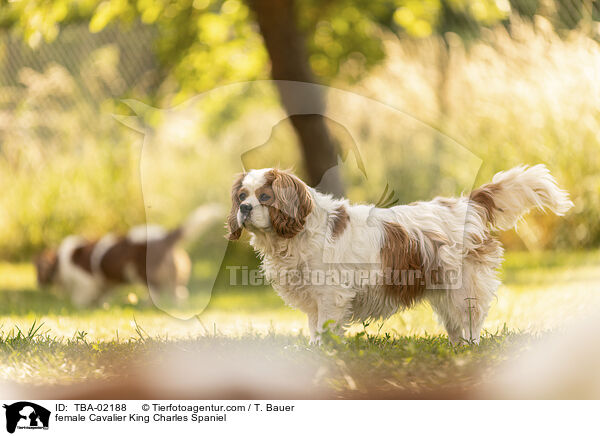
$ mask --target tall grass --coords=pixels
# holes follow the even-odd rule
[[[536,17],[533,24],[513,19],[510,26],[510,34],[504,26],[484,33],[482,40],[466,45],[455,35],[447,35],[449,45],[445,70],[440,70],[438,57],[441,41],[434,38],[418,42],[400,42],[391,39],[386,46],[390,61],[364,81],[361,88],[366,94],[399,108],[430,123],[457,140],[483,160],[477,183],[485,183],[496,172],[520,164],[546,163],[561,185],[571,192],[575,207],[567,217],[558,219],[550,216],[538,216],[521,226],[522,241],[528,248],[597,246],[600,242],[600,79],[600,44],[582,32],[574,31],[561,38],[554,33],[550,24],[541,17]]]

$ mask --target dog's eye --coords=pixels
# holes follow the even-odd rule
[[[239,199],[240,201],[244,201],[247,197],[247,194],[243,192],[239,194]]]
[[[267,202],[271,198],[268,194],[264,193],[262,193],[261,195],[260,193],[259,200],[261,202]]]

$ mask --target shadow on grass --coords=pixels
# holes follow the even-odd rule
[[[57,290],[44,290],[32,288],[16,289],[0,289],[0,316],[57,316],[80,315],[100,310],[109,311],[116,309],[133,309],[137,312],[152,313],[164,313],[161,309],[157,308],[149,297],[147,289],[142,286],[121,286],[110,290],[104,298],[96,304],[83,308],[75,307],[68,296],[62,294]],[[207,294],[202,292],[192,293],[187,301],[181,303],[194,307],[199,307],[198,312],[209,311],[233,311],[241,313],[253,313],[285,309],[285,304],[271,288],[245,288],[239,287],[232,289],[216,289],[211,294],[206,305]],[[132,294],[134,299],[132,304],[130,299]],[[177,306],[173,305],[172,309],[177,310]]]
[[[20,316],[32,314],[37,315],[60,315],[74,313],[77,309],[71,305],[69,301],[51,293],[42,291],[35,289],[24,289],[22,290],[0,290],[0,315],[13,316]]]

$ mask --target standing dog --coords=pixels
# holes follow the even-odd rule
[[[138,226],[133,228],[124,236],[107,235],[96,241],[90,241],[78,236],[69,236],[64,239],[57,250],[46,250],[35,258],[38,282],[42,286],[56,284],[68,292],[74,304],[78,306],[87,306],[98,300],[111,286],[129,283],[142,283],[147,285],[151,291],[164,294],[168,293],[178,298],[187,297],[187,284],[191,270],[191,263],[188,254],[176,245],[181,239],[192,239],[221,217],[220,207],[216,205],[206,205],[195,210],[182,226],[170,231],[166,230],[159,226]]]
[[[560,216],[573,206],[566,191],[560,189],[544,164],[531,167],[522,166],[496,174],[491,182],[473,191],[469,197],[445,198],[382,209],[369,205],[352,205],[348,201],[320,193],[289,173],[275,169],[252,170],[239,176],[232,188],[232,207],[228,220],[229,240],[237,240],[245,227],[252,235],[249,242],[262,258],[262,267],[266,277],[286,303],[307,313],[311,342],[317,342],[325,322],[333,319],[335,328],[341,329],[350,322],[387,317],[424,299],[430,303],[454,344],[462,340],[479,341],[481,329],[499,284],[497,272],[503,258],[503,247],[491,234],[491,229],[511,229],[523,214],[533,208],[548,209]]]

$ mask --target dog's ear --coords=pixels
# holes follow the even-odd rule
[[[56,250],[47,249],[35,257],[34,262],[36,269],[38,285],[43,286],[50,285],[53,281],[58,270],[58,256]]]
[[[240,238],[242,230],[238,222],[237,217],[238,210],[240,205],[239,194],[245,174],[241,172],[237,177],[232,187],[231,195],[232,205],[231,210],[228,216],[226,226],[228,230],[228,234],[226,236],[227,239],[232,240],[236,240]]]
[[[304,227],[306,218],[313,209],[313,200],[306,184],[296,177],[280,170],[272,170],[268,178],[271,184],[274,195],[274,202],[269,208],[270,217],[273,228],[278,235],[287,239],[291,238],[298,234]]]

